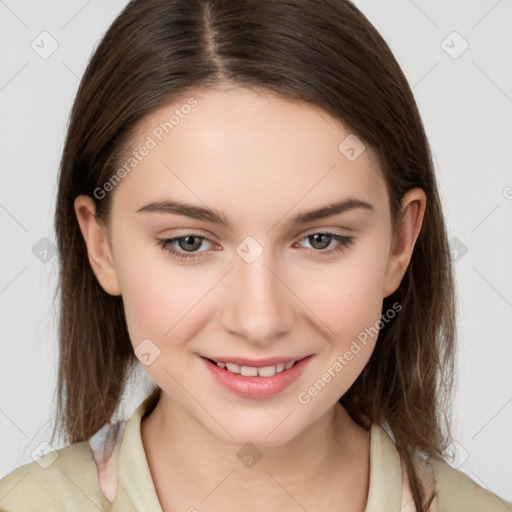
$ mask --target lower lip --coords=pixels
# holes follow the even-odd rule
[[[247,376],[233,373],[214,364],[204,357],[200,357],[215,380],[222,385],[235,393],[246,398],[266,398],[277,394],[293,383],[302,374],[312,357],[312,354],[296,362],[292,367],[277,374],[271,377]]]

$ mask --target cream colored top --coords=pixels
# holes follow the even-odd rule
[[[153,483],[141,437],[141,420],[155,405],[155,398],[151,394],[137,408],[128,420],[105,426],[87,441],[73,444],[45,455],[36,461],[19,467],[0,480],[0,512],[60,512],[65,511],[88,512],[163,512]],[[370,432],[370,474],[368,499],[365,512],[416,512],[409,490],[406,473],[392,439],[380,425],[373,423]],[[437,498],[431,509],[440,512],[512,512],[512,503],[508,503],[478,485],[464,473],[449,466],[446,462],[418,462],[418,469],[426,486],[437,490]],[[197,510],[201,510],[201,505],[192,503],[190,510],[196,505]]]

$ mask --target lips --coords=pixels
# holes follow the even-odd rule
[[[200,357],[215,381],[238,395],[248,398],[265,398],[277,394],[293,383],[302,373],[314,355],[296,358],[282,357],[257,361],[240,358],[224,358],[228,361],[218,360],[212,358]],[[269,362],[276,362],[270,365]],[[254,366],[247,366],[248,363]]]

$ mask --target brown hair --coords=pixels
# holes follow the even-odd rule
[[[85,71],[73,106],[61,163],[55,222],[61,266],[59,285],[61,310],[59,330],[60,350],[56,428],[71,443],[86,440],[112,418],[121,400],[130,371],[137,363],[127,330],[121,297],[110,296],[101,288],[90,267],[74,210],[74,199],[81,193],[95,198],[98,218],[107,223],[110,205],[109,196],[98,200],[93,193],[115,173],[145,115],[194,91],[227,84],[276,93],[282,97],[307,102],[327,112],[360,138],[376,156],[387,185],[392,220],[395,227],[403,195],[413,187],[423,188],[427,197],[425,216],[408,269],[397,291],[383,300],[383,312],[397,301],[403,308],[393,321],[384,324],[369,363],[340,401],[355,420],[367,428],[372,421],[389,424],[399,452],[406,462],[416,509],[426,511],[433,495],[427,501],[412,462],[416,448],[439,460],[451,438],[447,414],[450,410],[454,352],[455,316],[453,272],[445,225],[429,146],[412,92],[388,45],[362,13],[347,0],[132,0],[117,18],[96,49]]]

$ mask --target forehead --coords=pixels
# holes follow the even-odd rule
[[[224,205],[236,206],[241,215],[248,211],[248,199],[260,210],[270,205],[287,207],[307,196],[309,203],[326,202],[326,193],[334,199],[357,194],[362,198],[385,201],[385,183],[369,150],[341,123],[316,106],[284,98],[268,93],[239,88],[225,89],[220,88],[191,94],[151,113],[140,124],[137,136],[131,148],[139,154],[134,165],[116,188],[114,196],[122,196],[124,203],[141,205],[145,201],[165,198],[166,193],[184,200],[205,200],[211,206],[222,210]],[[236,197],[242,200],[236,205]]]

